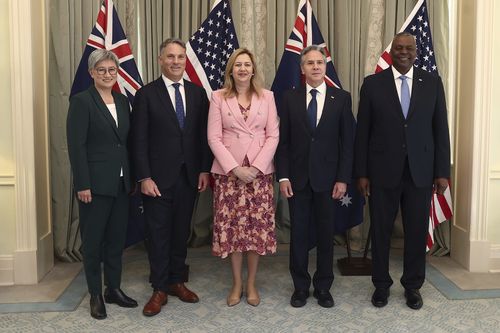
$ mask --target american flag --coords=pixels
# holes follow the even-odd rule
[[[186,64],[185,77],[192,82],[205,88],[209,99],[212,91],[221,88],[224,82],[224,74],[227,61],[233,51],[239,47],[228,0],[217,0],[214,4],[209,14],[206,19],[192,36],[186,45],[187,60]]]
[[[274,93],[277,104],[281,102],[282,93],[286,90],[300,86],[304,79],[301,74],[300,65],[300,52],[306,47],[314,44],[323,47],[327,55],[327,65],[325,81],[328,85],[341,88],[341,84],[334,67],[332,58],[327,48],[313,12],[311,4],[308,0],[301,0],[299,4],[296,18],[293,29],[285,45],[285,49],[282,57],[274,80],[271,89]]]
[[[104,49],[113,51],[118,57],[120,64],[118,72],[117,82],[113,89],[127,96],[131,105],[136,92],[143,84],[138,69],[112,0],[103,0],[97,18],[97,20],[88,39],[78,68],[73,83],[70,96],[87,89],[91,85],[93,81],[88,72],[88,57],[95,49]]]
[[[433,73],[438,74],[431,34],[426,1],[424,0],[419,0],[411,12],[401,28],[400,32],[407,32],[415,36],[417,49],[417,57],[414,66]],[[435,191],[431,200],[431,205],[429,217],[429,229],[427,239],[427,250],[430,250],[434,244],[434,229],[441,223],[452,218],[452,203],[450,187],[448,187],[443,195],[438,195]],[[392,63],[390,53],[391,43],[384,51],[379,60],[375,72],[377,73],[389,67]]]
[[[274,80],[271,88],[274,93],[278,111],[282,95],[284,91],[298,87],[304,82],[300,67],[300,53],[306,47],[314,44],[323,47],[327,55],[327,64],[325,82],[330,86],[341,88],[341,84],[335,70],[332,58],[327,48],[316,20],[310,4],[308,0],[301,0],[298,7],[297,17],[291,34],[285,45],[285,49],[282,57]],[[349,229],[363,222],[363,208],[365,200],[356,187],[350,184],[344,197],[337,202],[338,206],[336,210],[335,223],[335,233],[344,233]]]
[[[117,82],[113,88],[115,91],[120,92],[128,97],[129,103],[132,105],[136,91],[143,85],[138,69],[112,0],[103,0],[102,4],[99,11],[96,22],[88,39],[78,68],[72,86],[70,97],[79,92],[86,90],[93,82],[88,71],[88,57],[95,49],[105,49],[113,51],[118,57],[120,64],[118,71]],[[142,212],[142,205],[140,196],[134,195],[130,197],[129,216],[127,231],[126,247],[138,242],[143,239],[144,231],[144,220]]]

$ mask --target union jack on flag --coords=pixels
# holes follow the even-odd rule
[[[227,61],[230,56],[239,46],[233,22],[228,0],[217,0],[214,4],[206,19],[195,33],[190,38],[186,46],[187,59],[185,73],[185,78],[205,89],[209,98],[213,90],[217,90],[223,86],[225,69]]]
[[[306,47],[314,44],[323,47],[327,55],[327,65],[325,81],[329,86],[334,86],[341,89],[341,85],[333,64],[332,58],[327,48],[317,22],[313,13],[311,3],[307,0],[301,0],[298,7],[297,17],[292,31],[285,45],[285,49],[282,57],[274,80],[271,89],[274,93],[276,102],[279,105],[281,101],[281,97],[284,91],[297,87],[304,81],[300,67],[300,52]]]
[[[417,57],[414,66],[437,75],[438,73],[433,46],[429,21],[426,2],[425,0],[419,0],[404,23],[399,32],[407,32],[415,36],[417,49]],[[449,219],[453,216],[452,211],[452,201],[450,187],[448,186],[443,195],[439,195],[434,191],[431,201],[431,205],[429,217],[429,223],[427,239],[427,250],[430,250],[434,244],[434,229],[441,223]],[[392,63],[390,52],[392,41],[384,51],[379,59],[375,72],[377,73],[389,67]]]
[[[118,71],[117,82],[113,88],[116,91],[120,92],[128,97],[130,103],[132,104],[136,91],[143,85],[138,69],[112,0],[103,0],[96,22],[88,39],[78,68],[72,86],[70,97],[77,93],[87,89],[91,85],[93,81],[88,71],[88,57],[95,49],[104,49],[113,51],[118,57],[120,64]]]

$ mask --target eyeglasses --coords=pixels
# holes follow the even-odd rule
[[[117,68],[115,67],[106,68],[104,67],[99,67],[95,69],[98,74],[101,75],[106,75],[104,74],[108,73],[113,76],[117,74]]]

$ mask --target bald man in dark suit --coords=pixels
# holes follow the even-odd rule
[[[400,281],[405,289],[406,305],[413,309],[421,309],[423,302],[419,290],[424,282],[425,276],[426,237],[428,229],[431,196],[434,187],[438,193],[443,193],[447,186],[450,175],[450,145],[446,106],[443,86],[440,77],[427,72],[413,66],[416,58],[416,49],[415,38],[411,34],[403,32],[394,37],[390,52],[393,64],[390,68],[366,78],[361,89],[355,145],[355,175],[358,179],[358,187],[363,194],[369,197],[373,264],[372,281],[375,287],[371,303],[376,307],[383,307],[388,303],[389,289],[393,282],[389,273],[389,259],[390,239],[398,210],[401,206],[404,231],[404,265],[403,274]]]

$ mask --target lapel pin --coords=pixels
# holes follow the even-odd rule
[[[419,80],[418,78],[419,82],[423,82],[423,81],[420,77]]]

